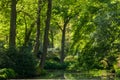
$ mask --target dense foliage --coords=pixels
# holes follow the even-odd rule
[[[120,50],[120,0],[52,0],[1,0],[0,3],[0,60],[0,68],[3,69],[12,69],[16,72],[18,76],[30,76],[36,74],[36,69],[40,68],[39,69],[41,73],[43,69],[63,69],[77,71],[86,71],[96,69],[104,69],[109,70],[112,72],[116,72],[119,76],[120,72],[120,65],[119,67],[120,61],[119,56]]]
[[[2,80],[6,79],[15,78],[16,76],[16,74],[14,70],[9,68],[8,69],[6,68],[2,68],[4,69],[0,69],[0,79]]]
[[[0,55],[3,55],[0,57],[1,61],[0,59],[1,64],[0,62],[0,66],[1,70],[3,68],[9,68],[13,69],[16,73],[17,74],[16,77],[19,76],[17,77],[22,76],[20,77],[24,76],[22,77],[29,76],[34,76],[36,73],[37,62],[35,58],[31,52],[30,53],[29,49],[24,47],[23,49],[23,47],[18,50],[14,49],[12,49],[6,50],[5,53],[2,53],[1,51]]]

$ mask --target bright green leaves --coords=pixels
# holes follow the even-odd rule
[[[73,47],[75,52],[78,47],[78,45],[80,45],[78,51],[78,52],[80,51],[81,53],[79,57],[81,59],[79,60],[81,65],[91,66],[88,64],[90,64],[97,61],[98,64],[100,62],[98,61],[104,58],[104,57],[108,58],[111,54],[114,54],[119,52],[120,48],[114,46],[119,46],[120,44],[120,37],[119,39],[120,31],[120,11],[120,7],[117,5],[120,5],[119,1],[113,0],[104,0],[106,1],[98,0],[88,0],[90,1],[83,0],[85,1],[80,1],[80,3],[85,3],[80,5],[82,8],[80,13],[76,21],[75,23],[74,21],[74,29],[75,29],[73,37]],[[109,65],[113,64],[113,62],[112,63],[108,63]],[[89,59],[91,59],[91,61],[86,61]],[[86,3],[83,2],[87,1],[86,2]],[[96,66],[98,66],[97,64]],[[94,56],[96,57],[93,57]],[[81,63],[82,62],[84,63]]]

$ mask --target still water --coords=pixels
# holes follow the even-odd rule
[[[70,80],[120,80],[120,78],[115,76],[116,75],[107,75],[103,76],[105,75],[101,76],[96,76],[93,74],[88,73],[74,72],[68,72],[57,70],[53,70],[55,71],[48,71],[46,75],[42,76],[36,77],[36,79],[50,79],[63,80],[61,79]]]

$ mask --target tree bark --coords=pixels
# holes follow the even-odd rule
[[[35,21],[30,25],[30,29],[28,30],[26,30],[28,31],[24,33],[27,33],[25,35],[24,42],[23,46],[27,46],[29,41],[32,30],[35,25]]]
[[[61,46],[61,55],[60,58],[61,56],[60,61],[62,64],[64,62],[65,52],[65,36],[67,24],[66,25],[65,23],[62,31],[62,35]]]
[[[37,31],[36,36],[36,40],[34,48],[34,53],[36,56],[39,51],[40,43],[40,39],[39,41],[40,37],[40,21],[41,23],[40,19],[41,9],[42,1],[40,0],[38,0],[38,5],[37,18],[37,26],[36,33]]]
[[[51,14],[52,6],[52,0],[48,0],[48,8],[47,12],[46,25],[44,33],[44,38],[43,47],[43,51],[40,65],[41,69],[45,68],[44,67],[45,62],[47,53],[48,41],[48,37],[50,25]]]
[[[11,0],[11,12],[10,25],[10,31],[9,35],[10,33],[9,38],[9,47],[14,47],[15,49],[16,45],[16,15],[17,17],[16,10],[16,0]]]
[[[54,34],[52,30],[51,31],[51,47],[54,48]]]
[[[70,19],[68,18],[64,20],[64,23],[62,31],[62,35],[61,46],[61,50],[60,59],[61,65],[64,61],[65,55],[65,37],[67,24],[69,23]]]

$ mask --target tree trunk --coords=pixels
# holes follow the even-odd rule
[[[24,42],[23,46],[26,46],[26,40],[25,42],[27,34],[28,30],[26,19],[24,14],[25,27],[25,33]]]
[[[40,39],[39,41],[40,37],[40,19],[41,7],[42,1],[40,0],[38,0],[38,6],[37,19],[37,26],[36,33],[37,31],[36,36],[36,40],[34,48],[34,52],[36,56],[39,51],[40,43]]]
[[[27,46],[29,41],[32,30],[35,25],[35,21],[30,25],[30,29],[28,30],[26,30],[28,31],[24,33],[27,33],[25,35],[24,42],[23,46]]]
[[[48,37],[50,25],[51,14],[52,6],[52,0],[48,0],[48,8],[47,12],[46,25],[44,33],[44,38],[43,47],[43,51],[40,65],[41,69],[45,68],[44,67],[45,62],[47,53],[48,41]]]
[[[64,61],[65,55],[65,37],[67,24],[69,23],[70,19],[68,19],[70,18],[66,19],[65,18],[63,27],[62,31],[62,35],[61,46],[61,50],[60,59],[61,65]]]
[[[12,4],[11,2],[11,12],[10,25],[10,29],[9,42],[9,47],[14,47],[15,49],[16,45],[16,15],[17,17],[16,12],[16,0],[11,0]]]
[[[62,35],[61,46],[61,55],[60,58],[61,56],[60,61],[62,64],[64,62],[65,52],[65,36],[67,24],[64,23],[64,26],[62,31]]]
[[[51,31],[51,47],[54,48],[54,34],[52,30]]]

